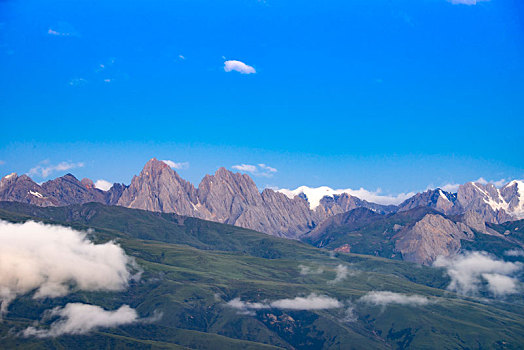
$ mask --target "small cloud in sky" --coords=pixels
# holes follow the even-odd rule
[[[28,173],[31,177],[32,176],[36,175],[41,177],[46,178],[53,173],[59,171],[66,171],[71,169],[84,167],[84,162],[78,162],[77,163],[71,162],[61,162],[55,165],[49,165],[47,161],[43,161],[38,165],[30,169]]]
[[[45,320],[58,315],[59,319],[51,324],[50,328],[43,328],[29,327],[21,333],[26,337],[32,336],[40,338],[60,336],[66,334],[74,334],[72,335],[86,334],[98,328],[107,328],[134,323],[139,320],[137,312],[126,304],[116,310],[112,311],[105,310],[99,306],[80,303],[69,303],[63,308],[58,307],[47,311],[44,316]]]
[[[277,172],[278,172],[276,168],[274,168],[262,163],[255,165],[247,164],[233,165],[232,168],[236,170],[238,170],[242,172],[246,172],[258,177],[271,177]]]
[[[255,68],[237,60],[228,60],[224,62],[224,71],[227,72],[236,71],[242,74],[252,74],[256,73],[256,72]]]
[[[449,258],[441,256],[436,259],[433,266],[446,268],[447,275],[452,279],[447,289],[465,295],[477,295],[481,290],[486,290],[495,296],[502,296],[517,293],[519,289],[519,284],[518,280],[514,275],[522,269],[523,265],[518,262],[507,262],[496,258],[485,252],[471,252]]]
[[[0,160],[0,165],[4,165],[6,162],[2,160]]]
[[[490,0],[447,0],[453,4],[464,5],[475,5],[481,2],[486,2]]]
[[[189,162],[175,162],[171,160],[161,160],[170,167],[174,169],[180,170],[189,168]]]
[[[60,22],[48,28],[47,33],[47,34],[51,36],[62,37],[68,37],[79,36],[77,32],[69,23],[65,22]]]
[[[402,305],[407,306],[418,306],[425,305],[431,302],[428,298],[423,296],[417,295],[409,295],[387,291],[372,291],[363,296],[359,300],[359,302],[365,303],[377,306],[386,306],[392,304]]]
[[[83,86],[87,84],[87,80],[82,78],[74,78],[70,80],[68,84],[71,86],[76,87]]]
[[[108,181],[101,179],[100,179],[95,182],[95,188],[97,188],[103,191],[107,191],[111,188],[113,184]]]
[[[460,187],[460,184],[450,183],[440,186],[441,189],[447,192],[453,193],[457,192],[459,187]]]
[[[178,54],[178,58],[182,60],[185,60],[186,59],[185,56],[184,56],[180,54],[179,56]]]
[[[477,183],[479,183],[485,185],[490,183],[495,185],[497,187],[501,187],[510,181],[508,181],[505,179],[504,178],[499,180],[486,180],[485,178],[481,177],[476,180],[472,182]]]

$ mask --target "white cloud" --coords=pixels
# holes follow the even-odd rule
[[[261,163],[262,164],[258,164],[259,167],[264,170],[270,173],[274,173],[277,172],[277,169],[266,165]]]
[[[514,294],[518,292],[518,283],[517,279],[503,275],[499,274],[492,274],[486,273],[481,276],[488,282],[488,288],[491,293],[496,296],[503,296],[507,294]]]
[[[323,295],[318,295],[313,293],[306,297],[296,297],[292,299],[281,299],[273,301],[255,302],[245,302],[238,298],[233,299],[228,302],[227,305],[238,310],[244,314],[253,314],[253,310],[266,309],[274,308],[275,309],[304,310],[317,310],[324,309],[339,308],[344,305],[336,299]]]
[[[236,71],[241,73],[242,74],[252,74],[256,73],[256,72],[255,68],[237,60],[228,60],[224,62],[224,70],[227,72]]]
[[[70,37],[79,36],[78,32],[74,29],[72,25],[66,22],[59,22],[54,25],[53,26],[48,28],[47,34],[51,36],[64,37]]]
[[[83,86],[87,84],[87,80],[82,78],[74,78],[70,80],[68,84],[74,87]]]
[[[66,171],[71,169],[85,167],[83,162],[72,163],[74,162],[62,162],[58,164],[54,165],[47,165],[47,161],[45,161],[29,170],[28,174],[32,176],[34,175],[38,175],[44,178],[46,178],[53,173],[59,171]]]
[[[277,171],[278,170],[265,164],[261,163],[262,164],[253,165],[247,164],[233,165],[232,168],[243,172],[247,172],[253,175],[253,176],[262,177],[272,177]]]
[[[108,181],[102,179],[98,179],[95,183],[95,188],[97,188],[103,191],[107,191],[111,188],[113,184]]]
[[[361,302],[377,306],[386,306],[390,304],[395,304],[409,306],[419,306],[428,304],[431,301],[426,297],[418,295],[409,295],[387,291],[372,291],[363,296],[358,301]]]
[[[446,184],[442,186],[439,187],[444,191],[454,193],[458,191],[458,188],[462,185],[458,184]]]
[[[181,60],[185,60],[186,59],[185,56],[182,55],[178,55],[178,56]]]
[[[475,5],[478,3],[488,1],[490,0],[447,0],[453,4],[471,5]]]
[[[292,299],[282,299],[271,302],[271,307],[281,309],[304,310],[315,310],[324,309],[339,308],[344,305],[336,299],[330,297],[319,295],[313,293],[306,297],[296,297]]]
[[[24,330],[22,334],[27,337],[32,336],[41,337],[54,337],[66,334],[71,334],[75,335],[88,333],[98,328],[107,328],[134,323],[138,321],[138,313],[127,305],[123,305],[119,309],[112,311],[107,311],[98,306],[80,303],[68,303],[64,308],[55,308],[47,312],[44,318],[57,317],[60,319],[52,323],[49,329],[39,329],[34,327],[30,327]]]
[[[188,169],[189,167],[189,162],[175,162],[171,160],[161,160],[170,167],[174,169],[180,170],[183,169]]]
[[[277,190],[290,198],[292,198],[302,193],[307,197],[311,209],[314,209],[319,206],[321,199],[326,196],[331,197],[345,193],[349,195],[354,196],[367,201],[379,204],[388,205],[392,204],[394,205],[399,204],[403,201],[411,197],[415,194],[414,192],[406,193],[401,193],[397,195],[381,195],[381,189],[377,189],[376,191],[370,191],[363,188],[356,190],[350,188],[344,189],[335,189],[325,186],[314,188],[302,186],[294,190],[284,189]]]
[[[476,295],[482,290],[486,281],[488,291],[497,296],[501,296],[505,294],[511,294],[517,292],[518,281],[516,278],[510,277],[522,268],[522,263],[507,262],[494,258],[484,252],[472,252],[466,254],[448,258],[441,256],[436,259],[433,266],[446,268],[447,272],[451,279],[448,289],[466,295]]]
[[[55,297],[67,295],[71,290],[100,291],[98,290],[115,291],[123,289],[127,286],[131,274],[128,268],[132,262],[126,255],[122,248],[110,241],[104,244],[95,244],[86,239],[86,234],[66,227],[51,225],[46,225],[30,221],[22,224],[16,224],[0,221],[0,291],[1,313],[5,313],[10,302],[18,296],[34,291],[34,298]]]
[[[515,257],[524,257],[524,250],[520,249],[511,249],[513,250],[509,250],[504,253],[505,255]]]
[[[316,269],[303,265],[299,265],[300,273],[302,275],[318,274],[322,274],[324,270],[320,267],[319,267]]]
[[[339,264],[336,268],[336,276],[334,280],[327,282],[330,284],[335,284],[340,282],[345,279],[346,279],[350,272],[346,265],[345,266],[341,264]]]

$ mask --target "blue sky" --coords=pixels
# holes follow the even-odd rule
[[[277,171],[257,171],[254,178],[259,187],[295,188],[300,185],[363,188],[394,194],[483,178],[494,180],[524,177],[524,4],[517,0],[475,1],[471,0],[313,1],[240,0],[226,1],[38,1],[0,0],[0,174],[32,172],[35,180],[53,178],[69,171],[80,177],[128,183],[151,156],[184,164],[178,173],[194,183],[221,166],[265,164]],[[251,67],[251,75],[223,69],[228,60],[237,60]]]

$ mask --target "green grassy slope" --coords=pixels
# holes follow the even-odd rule
[[[146,348],[171,349],[188,348],[211,349],[259,349],[284,348],[288,349],[453,348],[518,348],[524,345],[524,308],[518,302],[460,298],[444,289],[448,282],[442,270],[367,255],[341,254],[330,256],[328,252],[299,242],[282,239],[235,227],[188,218],[96,204],[58,208],[39,208],[26,205],[0,203],[0,219],[17,223],[30,218],[72,226],[78,229],[94,228],[93,239],[103,241],[115,238],[144,271],[139,282],[133,282],[124,292],[75,292],[63,298],[36,300],[29,295],[16,299],[0,327],[0,340],[3,348]],[[86,336],[64,336],[53,339],[20,338],[14,335],[40,318],[43,311],[69,302],[92,303],[112,310],[125,303],[136,309],[143,318],[160,311],[164,314],[159,321],[97,331]],[[253,302],[303,296],[314,293],[336,298],[347,305],[342,308],[312,311],[262,309],[250,314],[242,314],[225,303],[236,297]],[[358,298],[375,289],[421,295],[431,298],[431,303],[421,306],[372,306],[359,302]],[[341,264],[348,267],[351,273],[346,279],[334,284],[336,266]],[[323,270],[320,274],[301,275],[301,265]],[[356,320],[348,321],[347,315],[349,304],[353,307]]]

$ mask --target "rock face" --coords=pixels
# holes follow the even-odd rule
[[[439,256],[450,256],[458,253],[461,247],[460,241],[466,239],[470,240],[474,239],[474,234],[468,226],[460,222],[454,222],[440,215],[430,214],[426,214],[420,221],[416,222],[413,226],[400,231],[394,236],[396,250],[401,252],[404,260],[410,261],[422,264],[429,265]]]

